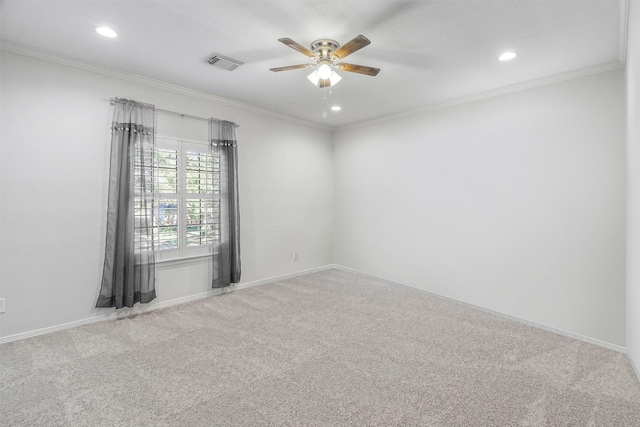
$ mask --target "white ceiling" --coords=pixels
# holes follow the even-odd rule
[[[349,0],[332,1],[270,0],[218,0],[212,1],[166,0],[0,0],[2,46],[26,46],[179,85],[329,127],[337,127],[450,102],[506,87],[556,76],[617,67],[624,63],[627,0],[441,0],[437,1]],[[304,69],[275,73],[268,68],[311,62],[309,58],[278,42],[277,38],[288,37],[306,46],[316,39],[331,38],[343,44],[359,34],[367,36],[373,43],[348,57],[346,62],[382,68],[377,77],[341,72],[343,79],[323,101],[323,89],[312,86],[305,77],[311,70]],[[214,51],[245,63],[234,71],[219,70],[204,62]],[[111,26],[118,34],[117,39],[108,39],[96,34],[95,27]],[[519,53],[513,61],[502,63],[496,58],[507,49]],[[341,105],[342,112],[329,111],[331,105]]]

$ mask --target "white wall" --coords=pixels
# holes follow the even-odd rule
[[[339,130],[334,137],[326,130],[273,117],[199,94],[148,83],[145,79],[119,78],[2,51],[0,83],[2,127],[0,131],[0,296],[7,299],[7,313],[0,315],[0,339],[104,315],[105,310],[94,310],[102,266],[111,108],[108,97],[121,96],[154,103],[159,107],[201,116],[212,116],[239,122],[243,283],[336,263],[504,313],[615,344],[625,345],[625,294],[624,75],[620,70],[367,126]],[[183,298],[209,291],[207,263],[198,262],[181,265],[165,264],[158,269],[158,303]],[[628,346],[638,365],[640,347],[639,281],[628,281]],[[633,63],[630,56],[628,79],[631,93]],[[294,249],[300,253],[299,261],[290,260]],[[629,111],[639,111],[637,99]],[[628,48],[638,50],[637,38]]]
[[[636,1],[630,1],[626,71],[627,99],[628,178],[627,243],[627,283],[626,306],[627,311],[626,334],[627,351],[637,371],[640,376],[640,84],[639,80],[640,72],[640,3]]]
[[[6,314],[0,314],[0,338],[101,316],[110,311],[94,309],[101,277],[104,239],[110,125],[112,110],[107,98],[118,96],[152,103],[161,108],[204,117],[212,116],[238,122],[241,217],[242,283],[249,282],[332,264],[333,196],[332,132],[326,130],[277,118],[198,94],[150,83],[144,79],[120,78],[3,51],[1,58],[1,114],[3,122],[0,145],[2,206],[0,228],[0,297],[6,298]],[[158,269],[158,303],[206,292],[210,289],[206,261],[178,266],[165,264]],[[293,250],[300,253],[299,261],[292,261]]]
[[[335,263],[530,321],[622,346],[625,342],[625,191],[624,72],[618,70],[443,109],[337,131],[334,138],[335,176]]]

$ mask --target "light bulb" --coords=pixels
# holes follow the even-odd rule
[[[318,71],[318,77],[321,79],[327,79],[331,77],[332,71],[331,67],[327,64],[325,63],[321,65],[320,66],[317,71]]]

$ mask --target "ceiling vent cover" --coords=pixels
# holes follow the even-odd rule
[[[206,61],[211,65],[217,68],[229,71],[233,70],[244,64],[243,62],[233,59],[217,53],[215,53]]]

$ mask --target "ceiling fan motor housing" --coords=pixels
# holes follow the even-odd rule
[[[340,46],[338,42],[334,40],[328,39],[320,39],[311,43],[311,51],[315,54],[318,61],[331,61],[335,59],[332,57],[332,53],[336,51]]]

